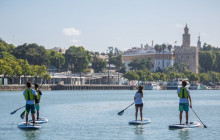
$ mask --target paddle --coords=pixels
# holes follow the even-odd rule
[[[203,123],[199,117],[195,112],[193,109],[194,108],[191,108],[192,110],[199,119],[200,121],[204,126],[204,128],[207,128],[207,126]]]
[[[121,116],[127,108],[128,108],[134,104],[133,102],[132,104],[131,104],[123,110],[118,113],[119,116]]]
[[[25,111],[23,111],[20,116],[22,120],[23,118],[24,120],[25,112]],[[44,83],[43,81],[41,85],[38,89],[40,89]]]
[[[22,108],[24,108],[26,105],[22,107],[21,107],[10,113],[11,115],[16,113],[16,112]]]

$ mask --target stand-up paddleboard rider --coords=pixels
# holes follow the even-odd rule
[[[24,97],[26,101],[26,111],[25,109],[26,117],[26,127],[28,124],[28,118],[29,112],[31,109],[31,113],[33,122],[33,127],[35,124],[35,103],[34,99],[36,99],[33,97],[37,96],[36,92],[32,89],[31,88],[31,82],[27,81],[29,82],[26,83],[27,89],[26,88],[23,92]]]
[[[40,102],[42,94],[42,92],[38,89],[39,85],[37,84],[35,84],[35,89],[37,93],[37,96],[35,96],[35,108],[37,112],[37,120],[40,120],[39,115],[40,106]]]
[[[191,109],[192,107],[192,103],[190,95],[190,91],[187,87],[186,89],[187,82],[186,81],[182,81],[182,87],[177,89],[178,97],[180,98],[179,103],[179,112],[180,110],[179,119],[181,125],[182,123],[182,115],[183,111],[185,111],[186,117],[186,124],[188,124],[188,118],[189,114],[188,116],[189,107],[189,105]]]
[[[142,112],[143,106],[143,86],[139,86],[138,89],[138,90],[135,95],[134,98],[136,112],[135,115],[136,122],[137,120],[138,112],[138,108],[140,108],[140,111],[141,121],[143,121],[143,116]]]

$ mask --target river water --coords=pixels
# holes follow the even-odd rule
[[[123,90],[117,91],[113,90],[93,91],[65,91],[43,91],[40,115],[49,119],[48,124],[42,124],[42,129],[35,131],[24,131],[17,128],[17,124],[23,121],[20,116],[24,109],[17,111],[15,115],[10,115],[10,112],[25,105],[25,101],[21,91],[0,91],[0,140],[16,139],[17,140],[69,140],[146,140],[144,139],[153,140],[168,140],[172,139],[183,140],[216,140],[220,139],[220,92],[216,90],[211,90],[191,91],[192,104],[195,111],[208,128],[204,128],[202,124],[200,128],[176,130],[169,130],[167,125],[179,123],[178,116],[178,98],[175,90],[144,91],[144,103],[143,114],[145,118],[149,118],[152,122],[149,124],[141,126],[136,126],[128,125],[129,121],[134,120],[134,106],[132,106],[126,110],[122,116],[118,116],[117,113],[125,108],[132,103],[135,91],[129,90]],[[189,113],[190,117],[189,121],[200,121],[190,109]],[[185,117],[183,117],[183,121],[185,121]]]

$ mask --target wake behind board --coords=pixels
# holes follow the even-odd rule
[[[38,124],[47,123],[48,121],[48,119],[44,117],[40,118],[39,120],[35,120],[35,123]],[[31,120],[28,121],[31,123],[33,123],[33,121]]]
[[[132,125],[143,125],[147,124],[151,122],[151,120],[146,118],[143,118],[143,121],[139,120],[135,121],[137,120],[130,121],[129,124]]]
[[[24,130],[36,130],[41,128],[41,126],[39,125],[34,124],[36,125],[34,126],[32,126],[34,125],[29,123],[26,127],[26,122],[21,122],[20,125],[19,123],[17,127]]]
[[[190,128],[200,127],[200,123],[198,122],[189,122],[188,126],[187,124],[181,124],[183,125],[177,124],[169,125],[169,129],[177,129]]]

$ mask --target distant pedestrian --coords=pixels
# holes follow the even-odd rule
[[[36,92],[32,89],[31,88],[31,82],[27,81],[29,82],[26,83],[27,89],[24,90],[23,93],[24,96],[26,101],[26,111],[25,109],[26,117],[26,127],[28,124],[28,119],[29,111],[31,110],[32,119],[33,121],[33,125],[35,125],[35,100],[34,102],[35,96],[37,96]]]
[[[35,89],[37,93],[37,96],[35,98],[35,108],[37,112],[37,120],[40,120],[39,115],[40,106],[40,102],[42,94],[42,92],[38,89],[39,85],[37,84],[35,84]]]
[[[180,126],[182,123],[182,115],[183,111],[185,111],[186,117],[186,124],[188,124],[188,120],[189,114],[188,116],[189,107],[189,105],[191,109],[192,107],[192,103],[190,95],[190,91],[187,87],[186,89],[187,82],[186,81],[182,81],[182,87],[177,89],[178,97],[180,98],[179,103],[179,109],[180,113],[179,116]]]
[[[143,106],[143,86],[139,86],[138,89],[138,90],[135,95],[134,98],[136,112],[135,115],[136,122],[137,120],[138,112],[138,108],[140,108],[140,111],[141,121],[143,121],[143,116],[142,112]]]

